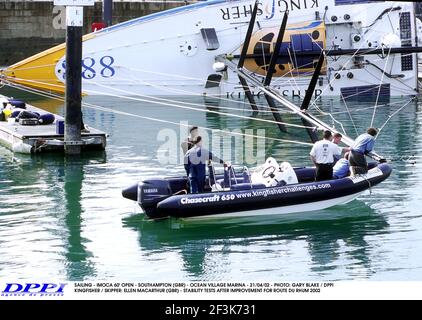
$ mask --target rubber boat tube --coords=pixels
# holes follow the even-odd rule
[[[346,203],[354,199],[362,192],[380,183],[389,177],[392,169],[388,163],[370,163],[368,174],[323,181],[314,182],[315,168],[306,167],[294,168],[299,183],[273,187],[266,187],[262,184],[243,183],[241,176],[236,176],[237,183],[228,190],[211,192],[211,191],[199,194],[187,194],[182,191],[186,188],[186,177],[145,180],[122,191],[124,197],[132,200],[136,200],[149,218],[162,218],[166,217],[189,218],[193,217],[200,218],[237,217],[282,214],[311,211],[324,209],[332,206]],[[217,180],[222,178],[217,176]]]

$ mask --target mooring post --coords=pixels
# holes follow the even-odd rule
[[[112,25],[112,12],[113,0],[103,0],[103,21],[106,25],[108,27]]]
[[[64,148],[65,154],[80,154],[82,142],[81,139],[81,122],[82,118],[81,109],[81,99],[82,82],[81,78],[82,66],[82,38],[83,16],[83,6],[94,6],[94,0],[54,0],[54,5],[66,6],[66,68],[65,110],[65,120],[64,143]]]
[[[81,74],[82,68],[81,64],[82,58],[82,35],[83,7],[69,6],[66,9],[67,22],[66,43],[66,86],[65,95],[66,99],[65,114],[65,132],[64,136],[65,144],[65,154],[79,154],[81,151],[81,146],[77,143],[81,141]]]

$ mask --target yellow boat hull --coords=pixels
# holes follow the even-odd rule
[[[40,53],[23,60],[2,70],[2,75],[7,81],[32,88],[50,92],[65,94],[65,89],[64,82],[59,80],[57,77],[55,69],[58,62],[65,54],[66,45],[63,43]],[[83,37],[83,41],[86,41],[94,37],[93,33]]]

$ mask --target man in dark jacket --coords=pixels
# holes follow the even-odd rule
[[[194,145],[193,141],[198,135],[198,127],[196,126],[192,126],[189,131],[189,135],[181,144],[183,155],[185,155],[189,149],[190,150]],[[185,164],[185,168],[187,176],[189,175],[189,168],[186,162]]]
[[[217,161],[224,165],[224,161],[215,156],[211,152],[206,149],[202,147],[202,140],[201,136],[196,136],[193,142],[194,146],[186,152],[184,160],[185,168],[189,173],[188,176],[190,188],[190,193],[198,193],[204,192],[205,181],[206,175],[206,164],[208,160]]]

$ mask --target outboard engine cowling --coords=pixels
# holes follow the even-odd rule
[[[144,180],[138,184],[138,204],[140,205],[147,215],[151,216],[154,215],[158,202],[159,202],[170,196],[171,196],[172,192],[168,181],[163,179],[152,179],[150,180]]]
[[[137,195],[138,189],[138,183],[135,184],[130,186],[122,190],[122,196],[125,198],[135,201],[137,201],[138,197]]]

